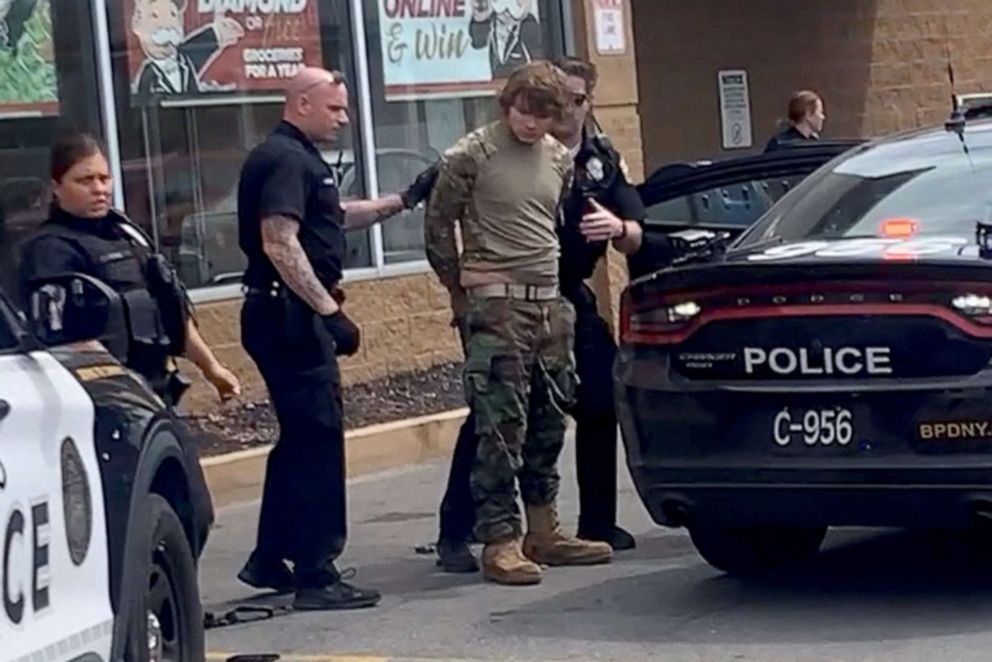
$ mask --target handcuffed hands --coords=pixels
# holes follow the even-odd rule
[[[361,334],[357,325],[340,310],[330,315],[326,315],[321,318],[325,328],[335,341],[336,355],[351,356],[359,350],[361,339]]]

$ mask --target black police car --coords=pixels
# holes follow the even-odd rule
[[[829,526],[845,525],[968,528],[992,515],[992,225],[992,122],[958,118],[944,126],[850,147],[808,176],[800,171],[776,202],[723,251],[717,242],[705,242],[704,258],[640,277],[624,293],[621,314],[622,345],[615,368],[618,408],[631,472],[643,501],[660,525],[687,527],[700,554],[717,569],[741,573],[774,569],[815,555]],[[687,197],[713,190],[709,203],[723,203],[720,187],[764,181],[760,172],[746,170],[712,188],[700,183]],[[659,194],[648,216],[679,205]],[[801,159],[804,152],[787,150],[782,158]],[[774,179],[789,179],[784,169]]]
[[[31,316],[23,315],[0,291],[0,611],[0,656],[5,660],[106,660],[191,662],[204,659],[203,618],[197,585],[196,564],[214,515],[194,446],[182,425],[140,379],[127,372],[112,355],[126,351],[126,313],[115,293],[85,276],[69,275],[47,281],[33,300]]]

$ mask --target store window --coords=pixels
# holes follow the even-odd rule
[[[175,261],[185,282],[192,287],[207,287],[238,283],[245,265],[237,237],[236,196],[240,169],[249,151],[275,127],[282,113],[281,90],[300,66],[309,65],[341,70],[354,81],[349,6],[341,0],[295,0],[273,3],[245,3],[222,0],[115,0],[110,9],[113,62],[126,210],[131,218],[149,230],[161,249]],[[326,159],[339,170],[344,196],[363,197],[366,191],[355,121],[351,132],[334,145],[322,146]],[[348,235],[347,269],[373,266],[368,231]]]
[[[0,3],[0,285],[12,296],[16,296],[16,276],[20,243],[47,217],[50,200],[49,149],[54,138],[63,129],[78,129],[101,135],[99,87],[96,71],[91,4],[89,0],[14,0]]]
[[[527,60],[556,57],[563,52],[562,20],[559,2],[550,0],[467,0],[463,2],[412,2],[400,0],[362,0],[364,15],[379,190],[388,193],[406,186],[417,174],[466,133],[498,117],[495,94],[510,71]],[[385,264],[424,260],[423,213],[420,209],[386,222],[382,229]]]

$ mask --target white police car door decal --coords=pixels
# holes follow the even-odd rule
[[[94,410],[92,401],[76,379],[49,354],[40,353],[0,356],[0,484],[0,650],[4,661],[70,660],[84,655],[109,660],[113,618],[109,597],[108,558],[102,488],[94,440]]]

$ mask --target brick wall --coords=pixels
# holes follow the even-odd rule
[[[451,315],[447,292],[431,273],[350,283],[344,286],[348,299],[345,307],[350,317],[360,326],[363,336],[363,345],[358,355],[341,361],[342,377],[345,384],[369,381],[389,375],[423,369],[462,358],[456,332],[450,326]],[[239,318],[242,301],[239,299],[198,305],[197,310],[202,334],[221,360],[242,378],[245,400],[256,401],[266,398],[264,386],[252,362],[241,348]],[[185,364],[185,374],[197,379],[184,405],[191,411],[208,411],[215,402],[208,386],[200,379],[195,368]]]
[[[627,49],[625,53],[602,55],[595,50],[595,26],[593,22],[592,0],[573,0],[577,54],[595,63],[599,72],[599,83],[595,95],[596,118],[626,162],[632,182],[642,182],[645,169],[643,143],[643,112],[639,110],[638,69],[640,65],[637,59],[631,0],[623,0],[625,38]],[[605,261],[601,262],[592,280],[592,285],[597,295],[601,315],[615,326],[618,313],[619,295],[629,280],[624,258],[611,248]]]
[[[641,112],[644,123],[645,162],[649,171],[670,160],[710,157],[721,153],[721,134],[716,73],[721,68],[745,68],[749,74],[755,149],[761,149],[783,115],[788,98],[796,88],[817,88],[825,98],[827,114],[826,137],[871,136],[943,121],[950,112],[950,93],[945,56],[948,43],[955,62],[958,93],[992,89],[992,3],[985,0],[844,0],[798,3],[793,0],[696,0],[690,3],[673,0],[633,0]]]

